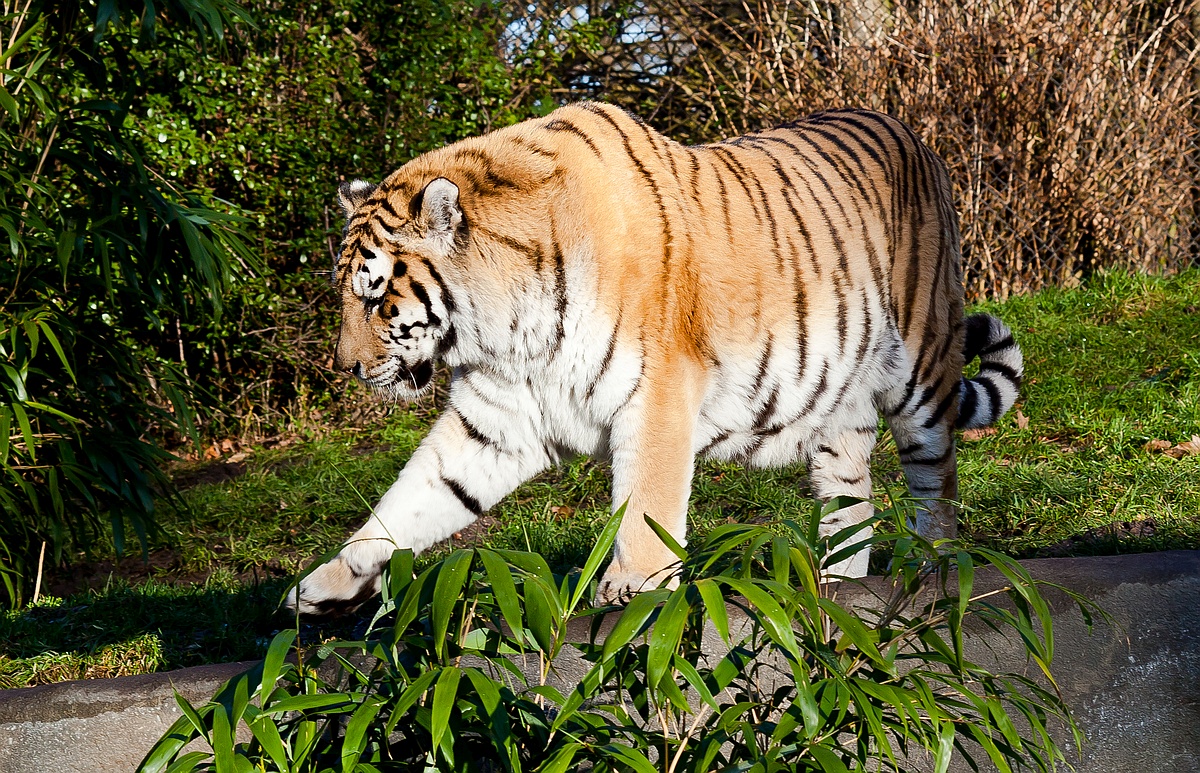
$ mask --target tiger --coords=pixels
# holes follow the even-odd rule
[[[585,101],[420,155],[376,185],[358,179],[340,185],[337,197],[347,219],[333,274],[342,314],[333,365],[382,395],[411,400],[430,390],[439,360],[452,374],[445,407],[361,529],[289,593],[288,605],[304,614],[329,614],[353,609],[379,590],[382,569],[397,547],[420,552],[462,530],[523,482],[567,457],[586,454],[607,461],[611,469],[613,509],[626,508],[594,603],[619,605],[641,590],[672,583],[676,557],[647,519],[685,546],[688,505],[696,458],[726,460],[761,468],[805,462],[814,497],[859,500],[821,519],[823,538],[858,524],[853,555],[823,569],[829,578],[859,578],[868,571],[872,485],[869,463],[882,416],[894,437],[910,494],[919,504],[914,529],[932,541],[956,536],[958,490],[954,430],[991,425],[1015,404],[1023,372],[1022,353],[1006,324],[988,314],[965,316],[960,236],[948,172],[941,159],[900,120],[860,109],[831,109],[773,128],[695,147],[677,143],[617,106]],[[965,362],[980,358],[978,375],[964,378]]]

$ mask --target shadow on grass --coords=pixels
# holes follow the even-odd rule
[[[276,607],[287,584],[285,580],[271,580],[258,584],[246,585],[214,579],[202,585],[174,585],[152,580],[136,586],[118,580],[101,590],[90,590],[62,600],[49,598],[21,611],[0,613],[0,689],[86,678],[108,677],[168,670],[190,666],[261,658],[275,633],[294,624],[294,620]],[[351,636],[366,622],[359,616],[302,626],[301,640],[314,641]]]
[[[1032,558],[1117,555],[1142,553],[1181,549],[1194,551],[1198,545],[1196,531],[1182,528],[1177,524],[1149,518],[1135,521],[1118,521],[1102,526],[1092,528],[1051,545],[1023,551],[1017,558]]]

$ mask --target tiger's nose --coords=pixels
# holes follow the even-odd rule
[[[361,362],[347,353],[341,346],[341,340],[335,347],[333,363],[334,369],[341,372],[351,373],[357,376],[361,374],[362,367]]]
[[[334,359],[334,369],[338,371],[352,374],[357,376],[362,374],[362,365],[361,361],[342,357],[339,352]]]

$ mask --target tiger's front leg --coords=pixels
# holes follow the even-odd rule
[[[680,361],[669,367],[649,369],[638,389],[618,414],[612,428],[613,510],[627,506],[614,546],[612,561],[600,582],[596,597],[596,604],[622,603],[640,591],[653,589],[666,580],[676,583],[673,566],[678,560],[644,519],[649,516],[682,545],[686,544],[686,519],[694,464],[693,437],[702,389],[698,369],[691,361]]]
[[[374,509],[368,521],[348,541],[337,556],[308,575],[287,597],[287,606],[306,614],[324,615],[351,611],[379,591],[381,571],[396,548],[411,548],[417,553],[461,530],[523,482],[553,463],[542,443],[531,437],[523,437],[520,421],[508,426],[502,437],[492,437],[453,406],[437,422]]]

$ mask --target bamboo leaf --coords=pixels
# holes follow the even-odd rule
[[[11,415],[8,406],[0,404],[0,463],[7,464],[8,457],[10,446],[11,424]]]
[[[5,62],[12,58],[29,40],[30,38],[42,28],[46,20],[47,16],[37,16],[33,22],[29,24],[26,30],[14,41],[7,48],[0,52],[0,62]]]
[[[10,407],[17,420],[25,445],[30,461],[36,463],[36,441],[28,415],[23,406],[19,403],[13,402]]]
[[[490,725],[495,742],[500,746],[506,746],[511,736],[511,728],[507,712],[501,702],[501,694],[497,682],[477,668],[466,668],[464,670],[476,691],[487,715],[490,719]]]
[[[411,707],[425,695],[430,686],[438,676],[439,672],[435,670],[430,670],[423,673],[411,682],[402,692],[393,707],[384,731],[390,734],[396,726],[398,722]]]
[[[646,677],[648,685],[655,686],[662,682],[681,640],[690,610],[685,588],[677,589],[671,593],[659,614],[650,633],[646,667],[647,671]]]
[[[849,773],[848,768],[838,755],[823,745],[817,745],[809,747],[809,751],[814,759],[819,763],[819,770],[823,773]]]
[[[443,659],[446,655],[446,636],[450,619],[461,598],[474,554],[473,550],[456,550],[443,561],[434,588],[432,607],[433,641],[436,654]]]
[[[547,587],[539,578],[527,577],[523,584],[528,628],[542,652],[552,655],[556,641],[556,623],[555,602],[559,599],[555,589]]]
[[[395,620],[392,627],[397,640],[402,636],[412,622],[416,620],[421,611],[425,585],[428,583],[429,579],[438,573],[439,565],[435,564],[421,573],[405,590],[403,600],[399,602]],[[336,553],[338,549],[334,549],[331,553]]]
[[[974,570],[974,564],[970,554],[964,551],[957,551],[956,560],[958,575],[958,607],[960,615],[965,616],[969,606],[973,588]]]
[[[29,398],[26,390],[25,375],[10,365],[6,364],[0,364],[0,368],[2,368],[12,384],[18,400],[23,402]],[[13,403],[15,410],[17,404]]]
[[[434,687],[434,694],[432,704],[431,733],[433,747],[437,748],[443,746],[443,739],[449,729],[449,718],[457,696],[458,688],[462,673],[458,667],[446,667],[440,674]]]
[[[394,550],[388,564],[389,576],[388,601],[394,602],[415,578],[414,571],[414,552],[410,547]]]
[[[175,701],[183,713],[185,718],[191,725],[197,734],[211,744],[211,738],[207,726],[203,721],[200,714],[178,691],[174,691]],[[203,708],[207,713],[211,713],[212,709],[212,704]]]
[[[966,731],[970,734],[975,742],[984,749],[991,761],[1001,773],[1012,773],[1012,769],[1007,756],[997,746],[984,727],[972,723],[965,726]]]
[[[719,707],[714,696],[700,674],[694,666],[684,658],[676,654],[672,660],[672,665],[695,691],[703,702],[715,711],[719,711]]]
[[[331,713],[344,713],[352,710],[356,702],[351,695],[344,693],[326,693],[322,694],[310,694],[291,696],[271,703],[269,707],[265,707],[263,711],[272,714],[280,714],[292,711],[301,711],[318,710]]]
[[[687,553],[685,548],[660,524],[648,515],[644,515],[643,518],[646,524],[650,527],[669,550],[681,561],[687,560]]]
[[[238,773],[234,752],[234,728],[224,707],[217,707],[213,712],[213,723],[211,744],[214,751],[214,760],[216,773]]]
[[[68,375],[73,382],[77,380],[66,355],[61,343],[51,327],[45,320],[38,320],[38,325],[47,340],[55,352]]]
[[[626,500],[607,522],[588,557],[582,570],[578,583],[570,601],[569,610],[575,610],[583,594],[589,587],[602,562],[608,555],[617,535],[625,513],[628,502]]]
[[[260,687],[260,707],[265,709],[282,667],[284,660],[289,652],[298,634],[297,629],[284,629],[274,636],[264,657]]]
[[[822,598],[817,600],[820,607],[833,621],[847,638],[862,652],[868,656],[871,660],[884,669],[889,669],[892,665],[879,651],[876,642],[878,632],[869,631],[860,620],[847,612],[835,602],[826,598]]]
[[[384,698],[376,696],[366,699],[353,714],[346,726],[342,741],[341,765],[343,773],[350,773],[357,764],[363,753],[366,736],[375,718],[384,704]]]
[[[726,604],[719,587],[713,579],[705,578],[694,583],[704,602],[706,614],[713,624],[715,629],[727,646],[731,646],[731,641]]]
[[[182,748],[201,734],[190,715],[185,714],[181,719],[176,720],[145,756],[138,769],[139,773],[162,773]],[[177,695],[177,701],[182,697]]]
[[[524,645],[524,623],[521,612],[521,599],[512,576],[512,572],[507,562],[497,553],[485,548],[479,548],[478,553],[485,568],[487,577],[492,587],[494,597],[501,610],[501,614],[513,637]]]
[[[540,769],[538,773],[565,773],[572,769],[572,764],[579,750],[584,748],[582,744],[575,742],[571,742],[562,745]]]
[[[199,751],[194,751],[186,754],[179,758],[166,769],[166,773],[190,773],[195,770],[199,763],[208,759],[212,755]]]
[[[15,123],[20,121],[20,112],[17,104],[15,100],[7,90],[0,84],[0,107],[7,111]]]
[[[793,705],[790,710],[799,712],[808,738],[816,736],[821,725],[822,721],[814,695],[812,676],[809,671],[809,665],[802,661],[790,660],[789,664],[791,668],[794,684]]]
[[[615,744],[606,744],[598,749],[622,761],[639,773],[657,773],[655,768],[641,751],[626,746]]]
[[[719,580],[746,598],[757,612],[755,616],[762,624],[772,639],[794,657],[801,658],[801,653],[791,626],[791,619],[773,597],[752,581],[724,577]]]
[[[288,755],[279,730],[273,718],[261,713],[248,723],[248,725],[254,738],[259,742],[277,768],[281,771],[289,771]]]
[[[605,640],[600,660],[604,661],[610,658],[621,648],[625,646],[642,631],[646,622],[655,611],[658,604],[662,602],[670,592],[662,588],[637,594],[624,609]]]
[[[53,406],[34,401],[26,401],[25,406],[52,414],[72,424],[76,424],[81,421],[79,418],[72,416]]]

